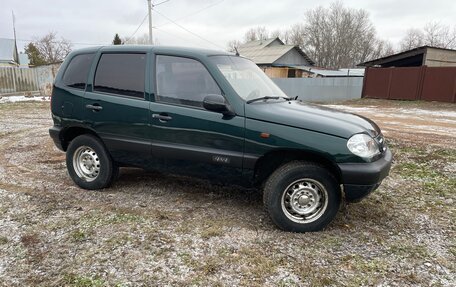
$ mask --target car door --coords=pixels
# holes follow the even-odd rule
[[[90,84],[85,94],[84,105],[85,113],[84,122],[102,139],[115,161],[125,165],[142,166],[150,156],[149,120],[149,101],[145,98],[146,76],[148,72],[147,64],[147,52],[118,52],[108,51],[100,53]]]
[[[212,179],[211,180],[236,182],[241,179],[244,145],[244,117],[238,116],[226,116],[220,113],[203,109],[203,98],[208,95],[224,95],[222,91],[206,68],[200,61],[190,58],[165,55],[155,55],[155,95],[154,100],[151,104],[151,124],[152,154],[154,158],[161,159],[165,167],[175,172]]]

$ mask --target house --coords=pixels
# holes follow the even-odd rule
[[[315,64],[298,46],[290,45],[286,45],[278,38],[271,38],[269,39],[252,41],[244,44],[238,47],[238,51],[241,56],[248,58],[254,62],[271,78],[287,78],[302,77],[303,73],[301,69],[297,68],[297,66],[314,66]]]
[[[406,51],[359,64],[358,66],[373,67],[416,67],[420,66],[435,67],[456,67],[456,50],[427,46],[424,46]]]
[[[16,41],[14,39],[0,38],[0,66],[18,66],[20,61],[19,60],[19,55],[17,49]]]

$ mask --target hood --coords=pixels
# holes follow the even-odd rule
[[[332,135],[349,139],[353,134],[362,133],[366,133],[375,138],[380,132],[379,127],[371,120],[361,116],[299,101],[294,101],[274,102],[270,101],[268,102],[257,102],[245,105],[245,113],[247,118],[281,124]]]

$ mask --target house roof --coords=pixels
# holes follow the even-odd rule
[[[251,48],[256,48],[254,49],[260,48],[260,49],[265,47],[269,45],[276,40],[282,45],[284,45],[284,43],[278,38],[269,38],[271,39],[266,39],[251,41],[244,44],[239,47],[240,48],[244,49]]]
[[[298,46],[290,45],[286,45],[278,38],[273,38],[269,39],[252,41],[242,45],[238,48],[239,52],[242,56],[250,59],[257,64],[272,64],[281,57],[293,49],[296,49],[305,59],[311,65],[315,64]],[[276,41],[278,45],[271,45]]]
[[[16,53],[17,53],[15,41],[14,39],[0,38],[0,62],[5,63],[15,63],[17,62]]]
[[[389,66],[395,64],[408,64],[413,63],[415,64],[421,61],[420,65],[422,64],[423,56],[426,53],[427,49],[436,49],[456,52],[456,50],[441,48],[430,46],[422,46],[416,48],[395,54],[376,59],[362,63],[358,64],[358,66],[364,66],[368,67],[375,66]]]

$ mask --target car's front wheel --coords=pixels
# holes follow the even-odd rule
[[[274,223],[280,228],[287,231],[300,232],[304,232],[317,231],[321,230],[331,222],[338,212],[341,200],[341,194],[339,184],[332,174],[325,168],[315,163],[299,161],[295,161],[286,164],[277,169],[269,178],[265,185],[263,200],[266,210]]]
[[[109,154],[100,139],[92,135],[85,134],[74,138],[71,142],[66,153],[66,162],[68,171],[72,179],[79,187],[90,190],[97,189],[101,189],[109,186],[112,182],[118,172],[118,168],[112,160]]]

